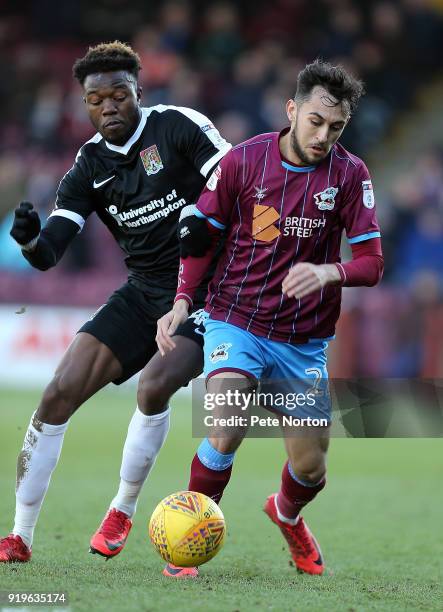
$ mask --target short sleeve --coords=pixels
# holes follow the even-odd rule
[[[372,181],[367,168],[363,162],[358,165],[353,167],[352,177],[350,179],[348,188],[345,187],[342,199],[343,204],[340,213],[341,222],[346,232],[347,239],[350,244],[354,244],[366,240],[373,238],[380,237],[380,230],[376,216],[376,208]]]
[[[60,182],[57,192],[56,200],[54,209],[50,216],[61,216],[75,222],[79,227],[80,232],[87,218],[94,211],[91,189],[91,182],[88,178],[87,174],[86,165],[80,151],[75,162],[71,169],[67,172]]]
[[[240,191],[240,187],[238,184],[238,175],[236,157],[232,150],[226,154],[226,155],[211,175],[196,205],[197,214],[199,213],[206,218],[216,227],[220,229],[224,229],[228,226],[232,210]]]
[[[231,145],[222,137],[217,129],[206,116],[192,109],[183,107],[175,107],[178,114],[178,120],[179,124],[175,130],[175,137],[179,139],[177,143],[178,147],[198,171],[206,178],[210,172],[226,153],[231,149]]]

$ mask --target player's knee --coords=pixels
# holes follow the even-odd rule
[[[302,481],[312,484],[320,482],[326,476],[326,465],[323,457],[315,458],[312,457],[291,462],[292,468],[297,478]]]
[[[224,455],[234,453],[237,449],[241,442],[243,438],[239,438],[232,436],[233,437],[213,438],[209,439],[211,445],[215,450]]]
[[[141,412],[147,415],[156,414],[162,411],[166,406],[171,396],[175,391],[174,383],[169,374],[165,373],[155,377],[151,377],[144,379],[140,379],[137,392],[137,403]]]
[[[326,469],[318,469],[304,472],[300,473],[302,474],[297,474],[300,479],[304,482],[312,484],[316,484],[323,480],[326,474]]]

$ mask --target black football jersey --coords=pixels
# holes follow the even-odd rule
[[[210,172],[231,147],[221,136],[209,119],[197,111],[188,108],[162,105],[141,109],[141,120],[135,132],[124,146],[111,145],[98,133],[82,146],[72,167],[62,179],[58,188],[55,208],[51,215],[68,218],[79,225],[80,231],[89,215],[94,211],[109,229],[124,252],[129,275],[149,284],[161,282],[163,286],[172,287],[176,286],[179,257],[179,248],[176,230],[181,209],[197,200]]]

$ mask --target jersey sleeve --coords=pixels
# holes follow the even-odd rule
[[[348,241],[352,245],[373,238],[381,238],[380,230],[376,216],[375,200],[371,178],[367,168],[363,162],[357,166],[353,170],[353,175],[350,180],[348,186],[343,195],[343,203],[340,213],[341,223],[345,230]]]
[[[196,214],[207,219],[212,225],[218,229],[223,230],[229,225],[229,221],[233,207],[238,197],[240,190],[238,183],[238,170],[234,151],[231,150],[222,160],[211,175],[196,204]]]
[[[177,107],[179,125],[174,131],[175,138],[178,138],[178,148],[204,177],[207,177],[215,166],[231,148],[231,144],[224,139],[216,128],[206,116],[192,109],[183,107]]]
[[[79,232],[81,231],[87,218],[94,211],[91,184],[91,180],[89,180],[85,161],[80,151],[76,158],[75,163],[62,179],[57,190],[56,200],[54,210],[49,217],[58,216],[63,217],[75,222],[79,227]]]

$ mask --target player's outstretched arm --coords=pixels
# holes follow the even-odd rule
[[[43,271],[56,265],[64,253],[68,245],[78,232],[79,226],[69,219],[61,217],[50,217],[42,230],[41,223],[38,213],[30,202],[21,202],[14,212],[14,219],[10,234],[15,241],[20,245],[23,255],[33,267]]]
[[[189,308],[193,305],[194,293],[201,284],[213,258],[220,233],[219,229],[214,228],[206,218],[196,217],[195,206],[187,206],[181,213],[178,228],[178,234],[180,245],[180,261],[177,290],[173,308],[157,322],[157,333],[156,340],[161,356],[174,349],[176,345],[172,338],[178,326],[187,320]]]

